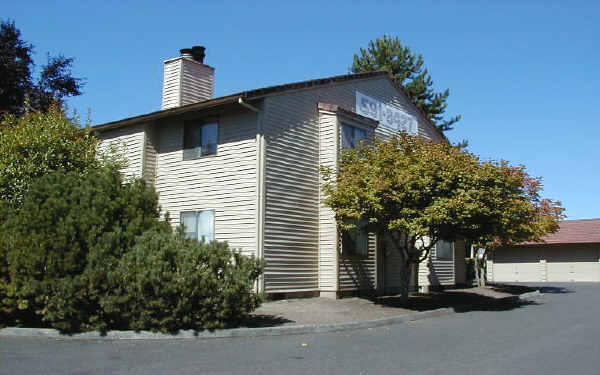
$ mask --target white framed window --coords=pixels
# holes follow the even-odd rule
[[[342,148],[354,148],[358,146],[361,140],[364,140],[368,138],[368,135],[366,130],[346,123],[342,123],[342,143],[341,141]]]
[[[190,160],[199,158],[203,156],[216,154],[217,150],[219,131],[219,127],[217,122],[204,122],[197,120],[187,121],[184,123],[183,142],[184,147],[183,156],[183,160]]]
[[[365,223],[363,220],[359,221],[354,220],[353,223],[357,225],[355,229],[342,231],[341,235],[342,239],[342,253],[349,255],[368,256],[368,242],[369,234],[362,229]]]
[[[184,229],[184,233],[186,238],[196,239],[201,242],[207,243],[215,240],[215,210],[204,210],[202,211],[191,211],[181,212],[180,217],[180,222]]]
[[[450,260],[454,259],[454,243],[441,240],[436,243],[435,249],[436,251],[436,259],[441,260]]]

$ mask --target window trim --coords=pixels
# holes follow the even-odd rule
[[[200,242],[205,243],[204,241],[200,241],[199,237],[198,228],[198,220],[202,212],[212,212],[213,214],[212,232],[213,240],[217,241],[216,240],[216,210],[214,209],[205,209],[201,210],[186,210],[180,211],[180,218],[179,225],[183,227],[183,215],[189,213],[195,213],[196,215],[196,227],[195,231],[196,237],[195,239]],[[183,229],[185,235],[185,226]]]
[[[184,161],[191,160],[196,160],[205,157],[213,156],[218,154],[218,150],[220,138],[220,130],[221,126],[218,118],[206,118],[204,119],[200,119],[186,120],[183,122],[182,143],[182,158]],[[198,126],[200,129],[200,143],[202,143],[202,137],[203,127],[212,124],[216,124],[216,147],[215,152],[207,153],[203,152],[202,145],[200,145],[200,155],[192,156],[186,155],[186,151],[193,150],[198,147],[190,148],[186,148],[186,129],[190,126]]]

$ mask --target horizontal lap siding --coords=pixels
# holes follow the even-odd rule
[[[265,278],[265,291],[270,292],[309,290],[319,290],[319,217],[321,213],[319,202],[319,125],[317,106],[319,102],[336,104],[355,111],[356,90],[419,118],[419,114],[409,103],[406,97],[385,77],[376,77],[281,94],[265,98],[264,126],[266,145],[265,186],[266,191],[264,255],[266,261]],[[437,133],[427,124],[419,119],[419,134],[430,139],[439,140]],[[390,134],[381,129],[376,135],[385,136]],[[374,275],[374,268],[370,262],[368,270]]]
[[[266,99],[263,121],[266,143],[266,157],[265,176],[266,202],[264,240],[264,258],[266,262],[264,279],[266,292],[280,292],[318,289],[318,278],[317,261],[319,209],[318,204],[319,187],[318,182],[318,120],[315,113],[316,103],[311,92],[306,91],[302,94],[277,96]]]
[[[127,163],[126,167],[122,169],[123,175],[131,177],[142,177],[143,173],[143,167],[145,148],[145,129],[146,125],[142,124],[131,126],[106,131],[98,135],[101,141],[99,148],[101,153],[109,152],[113,147],[118,155],[124,159]]]
[[[149,124],[146,127],[145,131],[146,131],[144,155],[143,176],[147,183],[151,185],[155,184],[156,169],[157,163],[156,140],[155,128]]]
[[[454,274],[454,260],[436,260],[431,260],[430,266],[431,265],[429,274],[428,283],[423,285],[443,286],[454,285],[455,281]]]
[[[194,61],[184,58],[182,60],[183,66],[181,90],[181,105],[184,105],[206,100],[213,98],[214,86],[214,73],[212,68]]]
[[[241,248],[244,253],[256,255],[257,154],[256,141],[256,114],[242,114],[221,117],[219,121],[219,141],[217,154],[203,157],[193,160],[183,160],[183,122],[174,120],[162,125],[158,134],[158,148],[156,186],[163,212],[168,212],[174,226],[179,225],[181,211],[215,210],[215,238],[220,241],[227,241],[233,248]]]
[[[358,258],[341,255],[339,262],[339,286],[341,291],[362,290],[373,290],[377,288],[376,277],[376,236],[372,234],[369,235],[368,250],[368,256],[364,258]]]
[[[368,257],[360,258],[349,256],[344,256],[343,251],[340,257],[338,276],[339,287],[341,291],[362,290],[372,290],[377,288],[377,243],[375,234],[370,234],[368,244]],[[351,120],[340,117],[340,122],[361,128],[367,132],[368,139],[374,139],[375,135],[374,129]],[[339,125],[337,134],[338,138],[338,145],[342,145],[342,127]]]
[[[164,77],[162,99],[162,109],[172,108],[181,105],[180,101],[181,71],[182,59],[175,60],[164,63]]]
[[[450,259],[437,259],[435,246],[431,251],[428,259],[421,263],[419,267],[419,286],[449,286],[455,284],[455,262],[454,258]],[[460,244],[456,243],[455,245],[455,249]]]
[[[387,248],[385,252],[381,252],[385,255],[382,261],[384,264],[384,288],[398,288],[402,285],[401,274],[403,258],[400,252],[396,247],[392,249],[388,249]],[[423,266],[421,264],[419,268],[420,270]]]

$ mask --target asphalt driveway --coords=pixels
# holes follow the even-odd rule
[[[0,338],[0,374],[169,374],[339,374],[600,374],[600,324],[600,284],[534,284],[545,293],[539,303],[472,309],[457,314],[423,320],[412,323],[347,332],[294,336],[200,340],[133,341],[82,341],[24,338]]]

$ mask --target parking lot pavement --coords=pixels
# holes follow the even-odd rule
[[[346,332],[290,336],[204,340],[130,341],[83,341],[24,338],[2,338],[0,345],[0,374],[36,373],[41,374],[247,374],[462,374],[492,375],[501,374],[598,374],[600,366],[600,326],[596,323],[600,312],[600,284],[554,284],[531,284],[543,290],[543,299],[535,303],[466,310],[460,313],[406,324]]]

